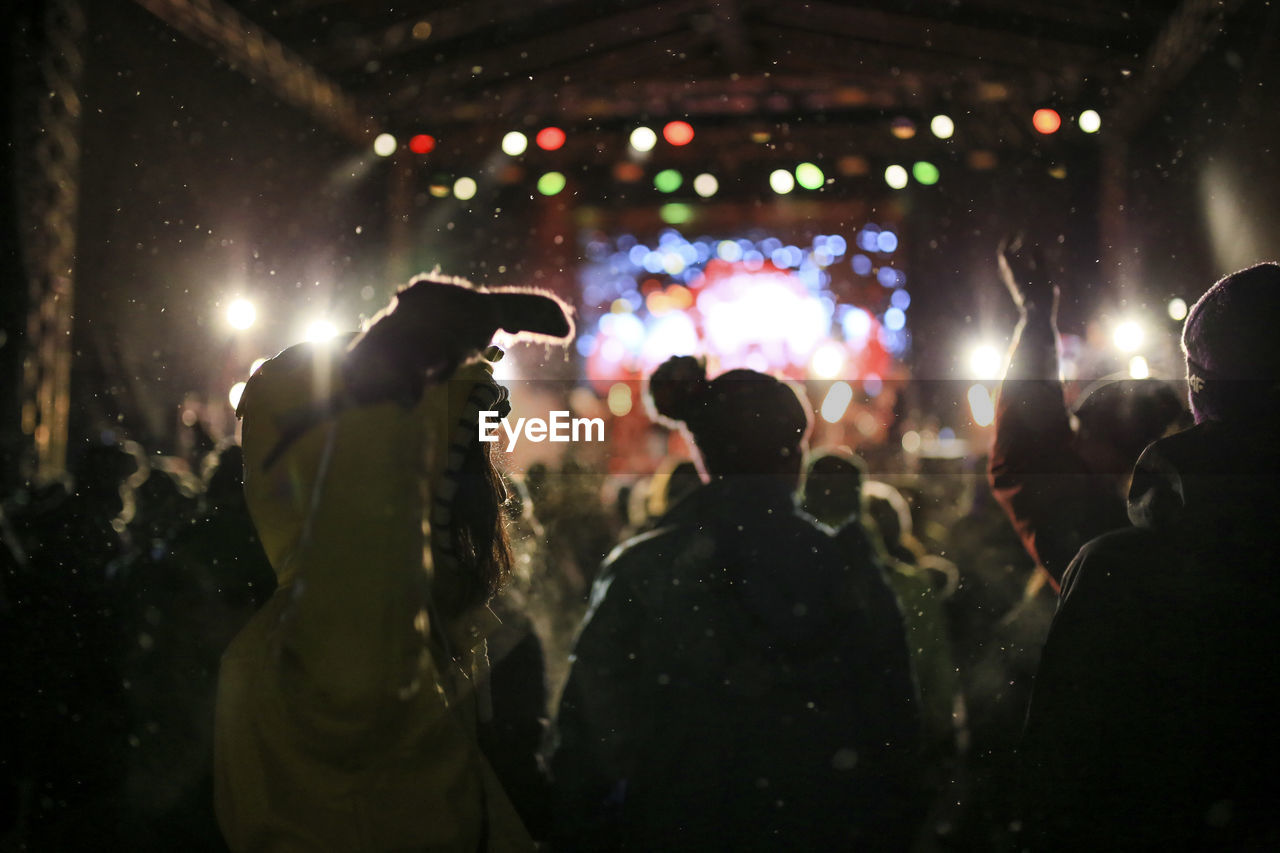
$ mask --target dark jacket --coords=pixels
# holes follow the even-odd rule
[[[900,615],[877,567],[851,563],[829,534],[795,509],[791,494],[779,484],[720,481],[699,489],[672,508],[658,529],[622,544],[605,563],[580,635],[558,716],[559,744],[551,765],[558,793],[561,848],[645,850],[845,849],[861,834],[883,832],[885,781],[896,756],[914,749],[918,738],[917,711]],[[888,621],[897,625],[891,663],[876,659],[876,626]],[[893,614],[871,614],[883,601],[894,607]]]
[[[1098,537],[1082,549],[1065,576],[1062,602],[1051,629],[1037,677],[1024,738],[1023,757],[1029,799],[1027,813],[1032,849],[1275,849],[1280,732],[1273,719],[1280,704],[1280,586],[1274,574],[1280,551],[1280,449],[1274,427],[1232,425],[1210,422],[1152,444],[1137,463],[1128,509],[1135,527]]]

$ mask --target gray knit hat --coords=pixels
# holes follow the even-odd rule
[[[1207,420],[1235,420],[1280,412],[1280,264],[1267,261],[1224,277],[1210,288],[1193,306],[1185,323],[1182,340],[1186,363],[1190,404],[1197,423]]]

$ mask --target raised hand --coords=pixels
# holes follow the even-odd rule
[[[1001,278],[1020,311],[1025,312],[1038,308],[1049,307],[1051,316],[1056,316],[1060,288],[1052,281],[1052,276],[1039,244],[1025,242],[1022,234],[1001,241],[997,257]]]

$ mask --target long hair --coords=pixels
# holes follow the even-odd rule
[[[469,446],[457,478],[458,487],[451,503],[450,545],[457,561],[457,571],[448,573],[448,578],[438,574],[436,586],[440,606],[447,617],[454,617],[468,610],[488,603],[510,576],[513,559],[503,511],[508,495],[489,443],[473,442]]]

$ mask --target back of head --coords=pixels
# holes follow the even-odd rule
[[[861,509],[863,480],[865,479],[866,465],[861,459],[850,452],[837,450],[828,450],[814,455],[808,463],[803,490],[803,507],[806,512],[828,525],[838,527],[859,514]]]
[[[1179,395],[1168,383],[1158,379],[1122,379],[1105,382],[1086,394],[1075,410],[1082,440],[1104,445],[1109,449],[1118,469],[1115,473],[1127,473],[1145,447],[1160,437],[1185,414]]]
[[[770,376],[747,369],[731,370],[710,381],[707,377],[705,363],[688,355],[671,358],[656,369],[649,380],[649,402],[657,418],[669,425],[685,427],[694,440],[707,473],[713,476],[756,474],[799,476],[803,448],[811,426],[810,408],[801,389]]]
[[[1275,333],[1280,324],[1280,264],[1267,261],[1226,276],[1216,283],[1198,300],[1189,313],[1183,331],[1182,345],[1185,354],[1191,407],[1197,423],[1207,420],[1228,421],[1273,416],[1280,411],[1280,337]]]

